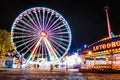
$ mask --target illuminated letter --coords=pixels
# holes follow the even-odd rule
[[[96,51],[96,47],[97,46],[93,47],[93,51]]]
[[[96,50],[99,50],[99,46],[96,46]]]
[[[106,44],[103,44],[102,47],[104,49],[106,49]]]
[[[116,46],[115,42],[111,42],[112,46],[112,47],[116,47]]]
[[[110,48],[111,46],[111,44],[109,43],[107,43],[107,48]]]
[[[98,48],[100,47],[96,46],[94,48],[93,46],[93,51],[96,51],[100,49]]]
[[[100,50],[103,49],[102,45],[99,45],[99,48]]]
[[[116,41],[116,46],[119,47],[120,45],[120,41]]]

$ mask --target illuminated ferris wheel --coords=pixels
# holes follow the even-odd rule
[[[43,7],[33,7],[35,8],[31,8],[21,13],[15,20],[12,26],[11,33],[11,39],[14,46],[14,48],[19,55],[23,55],[24,59],[28,62],[32,60],[42,59],[46,59],[46,61],[57,61],[68,52],[69,49],[71,44],[71,31],[67,22],[63,17],[63,16],[58,13],[55,11],[51,9]]]

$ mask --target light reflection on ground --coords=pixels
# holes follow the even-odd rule
[[[16,73],[12,74],[8,73],[4,73],[0,72],[0,80],[120,80],[120,74],[111,74],[97,73],[86,73],[72,72],[66,72],[68,73],[64,72],[66,73],[62,72],[42,72],[35,74],[37,73],[30,73],[26,74],[28,73],[22,74],[18,74]]]

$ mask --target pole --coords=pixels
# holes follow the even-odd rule
[[[104,9],[106,13],[107,22],[108,28],[108,33],[110,38],[112,38],[112,35],[111,32],[112,34],[111,29],[109,18],[108,13],[109,6],[105,6]]]

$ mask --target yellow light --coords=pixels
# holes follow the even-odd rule
[[[111,50],[114,51],[114,49]]]
[[[68,58],[68,55],[66,55],[65,58]]]
[[[44,31],[43,31],[39,34],[43,37],[46,37],[47,35],[48,34]]]
[[[90,51],[89,50],[88,55],[92,55],[92,51]]]

